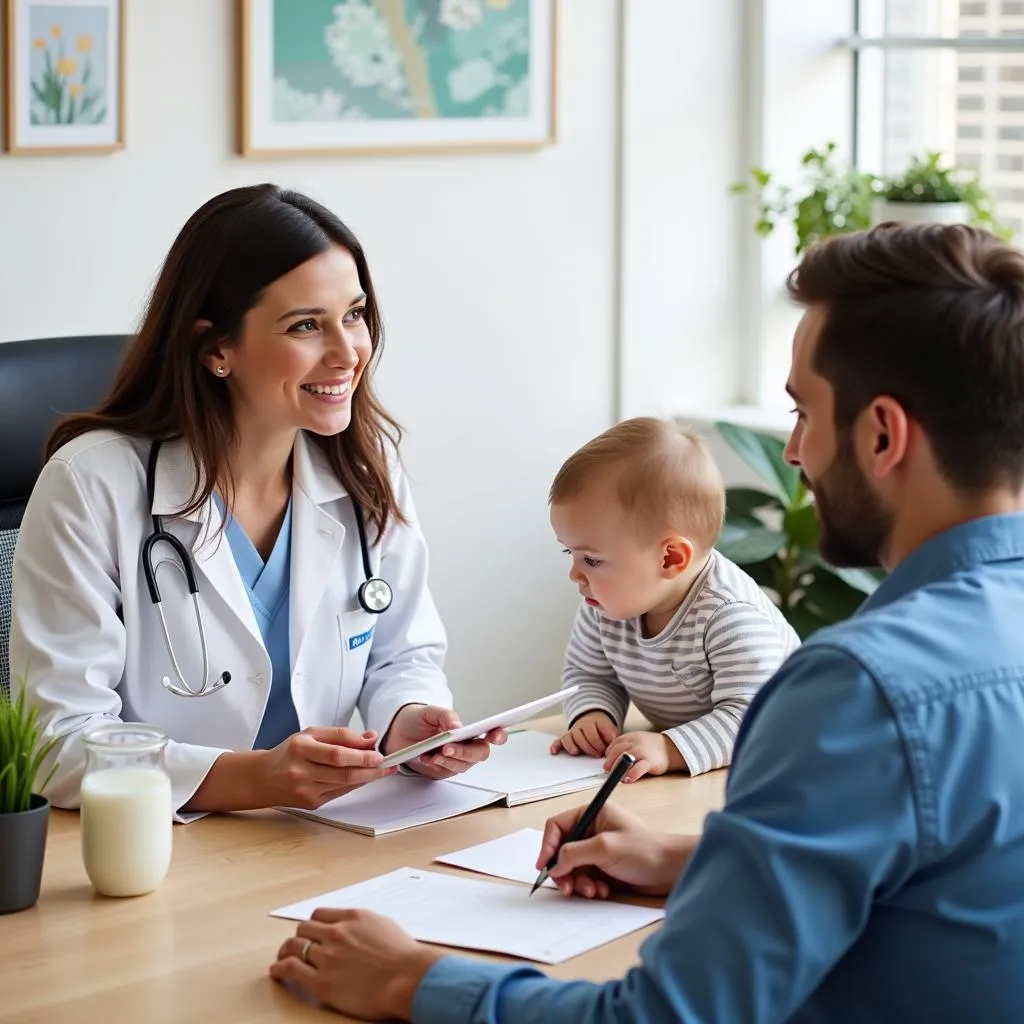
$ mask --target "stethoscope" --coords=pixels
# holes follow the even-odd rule
[[[217,692],[230,682],[231,674],[225,670],[215,680],[210,680],[209,657],[205,624],[198,596],[198,587],[194,564],[188,550],[178,538],[164,529],[162,517],[153,513],[153,530],[143,542],[141,553],[142,566],[150,596],[158,615],[163,636],[177,682],[173,683],[167,675],[162,678],[162,685],[173,694],[184,697],[203,697]],[[203,682],[198,690],[191,688],[184,678],[172,644],[163,609],[153,561],[153,548],[162,542],[170,546],[177,558],[176,568],[183,573],[193,604],[201,644]],[[353,502],[365,578],[357,590],[358,603],[368,613],[379,614],[387,610],[393,601],[393,592],[389,583],[372,573],[364,516],[359,503]],[[147,504],[152,509],[155,492],[155,474],[158,455],[162,442],[154,440],[149,455],[146,473]],[[172,560],[166,564],[176,565]]]

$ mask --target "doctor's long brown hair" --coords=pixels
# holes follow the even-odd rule
[[[265,184],[234,189],[211,199],[190,217],[174,242],[159,275],[137,336],[129,344],[108,397],[92,413],[71,415],[58,424],[48,440],[46,456],[86,431],[108,428],[136,437],[166,440],[185,438],[199,470],[196,488],[184,512],[196,511],[205,504],[224,470],[224,456],[234,443],[236,431],[226,384],[207,370],[201,358],[222,344],[237,340],[245,317],[268,285],[309,259],[338,244],[352,254],[366,298],[366,317],[373,353],[352,398],[351,424],[337,436],[308,435],[324,452],[334,472],[380,535],[391,520],[405,521],[397,503],[388,468],[390,448],[397,448],[402,431],[374,394],[371,371],[379,358],[383,341],[381,318],[364,252],[356,237],[333,213],[304,195]],[[197,334],[194,324],[204,319],[214,326]]]

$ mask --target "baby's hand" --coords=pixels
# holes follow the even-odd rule
[[[604,756],[609,744],[619,738],[619,728],[605,711],[591,711],[578,718],[570,729],[551,744],[550,753],[555,754],[562,750],[574,756],[582,754],[597,757]]]
[[[636,763],[623,778],[624,783],[636,782],[646,774],[660,775],[670,771],[687,771],[686,762],[676,746],[663,734],[651,732],[631,732],[619,736],[606,748],[604,768],[606,772],[611,771],[619,757],[624,753],[629,753],[636,759]]]

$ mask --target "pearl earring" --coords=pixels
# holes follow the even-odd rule
[[[218,366],[215,371],[217,375],[222,377],[226,374],[226,370],[224,366]]]

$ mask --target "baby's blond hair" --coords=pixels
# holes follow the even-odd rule
[[[725,512],[725,487],[719,468],[699,435],[670,421],[649,417],[624,420],[593,439],[570,456],[558,471],[550,490],[549,501],[552,505],[575,498],[597,483],[611,483],[612,493],[624,512],[633,519],[640,535],[648,539],[666,531],[685,536],[697,546],[710,550],[718,539]]]

